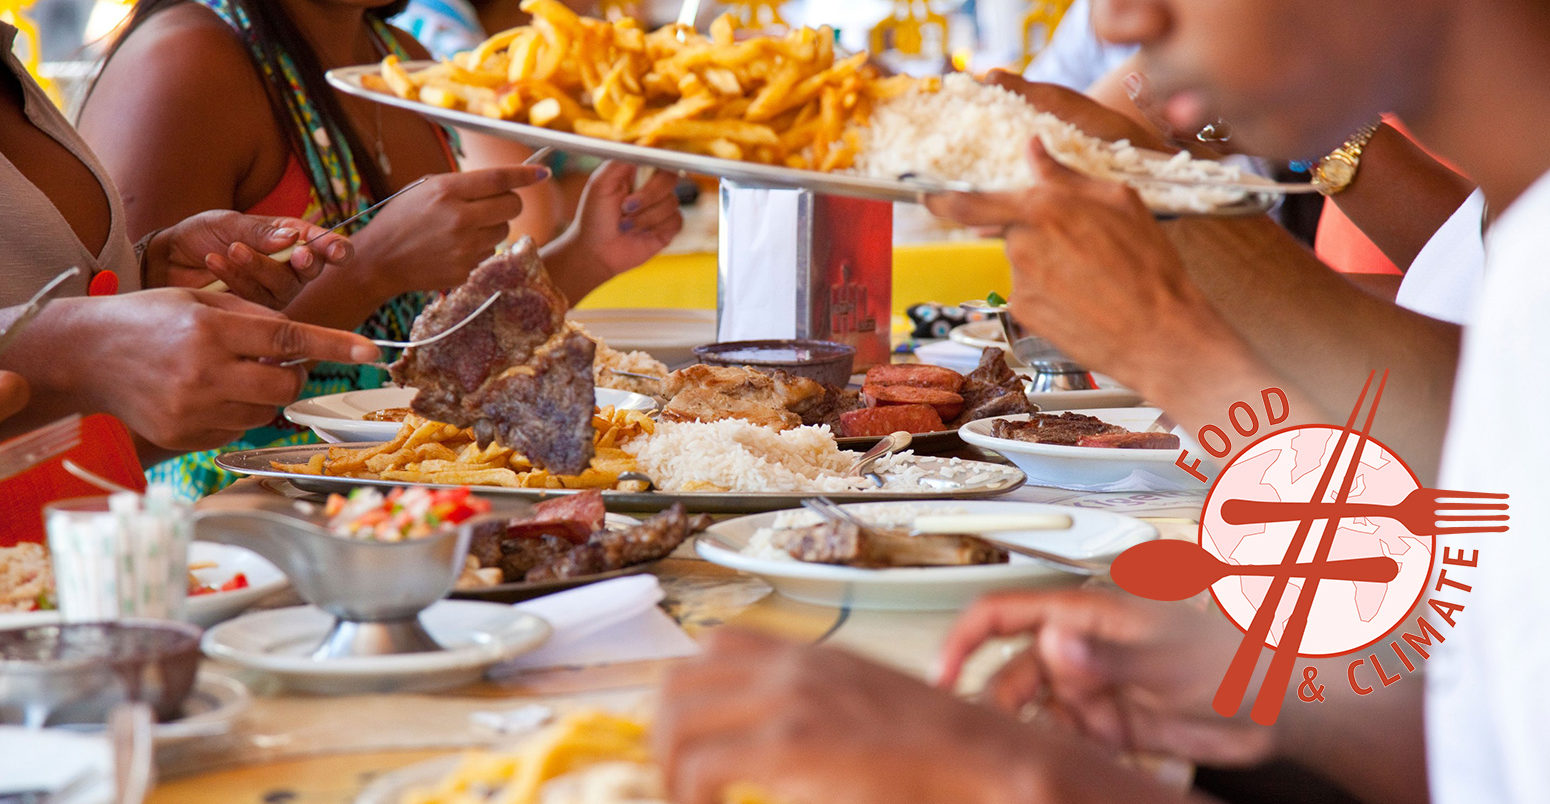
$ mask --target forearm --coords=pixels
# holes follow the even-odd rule
[[[1296,387],[1330,423],[1343,421],[1371,371],[1390,371],[1373,433],[1405,458],[1427,483],[1435,477],[1448,416],[1461,332],[1457,326],[1421,316],[1366,294],[1332,271],[1269,219],[1228,220],[1181,219],[1165,225],[1196,285],[1270,369]]]
[[[554,283],[565,295],[572,306],[608,279],[610,275],[582,244],[581,239],[575,231],[571,229],[540,249],[540,256]]]
[[[97,390],[90,382],[99,375],[87,365],[93,353],[95,334],[86,324],[88,300],[73,298],[53,301],[30,322],[17,338],[0,356],[0,368],[18,373],[26,379],[31,389],[29,404],[21,412],[0,423],[0,440],[42,425],[71,413],[86,413],[104,410]],[[6,327],[22,309],[17,306],[0,312],[0,328]]]
[[[349,267],[329,266],[315,279],[306,285],[283,311],[291,320],[339,329],[352,330],[359,326],[386,301],[410,289],[409,283],[391,281],[397,279],[374,236],[367,227],[351,237],[356,249],[356,258]]]
[[[1361,166],[1351,184],[1343,191],[1331,197],[1343,213],[1397,265],[1405,270],[1433,235],[1458,208],[1473,190],[1471,182],[1433,159],[1411,140],[1389,125],[1381,125],[1362,153]]]
[[[1322,703],[1310,704],[1289,700],[1277,725],[1281,757],[1318,772],[1368,802],[1422,802],[1428,797],[1423,711],[1424,685],[1419,676],[1366,696],[1344,695]]]

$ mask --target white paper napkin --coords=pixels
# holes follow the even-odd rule
[[[68,798],[58,800],[57,804],[98,804],[112,800],[112,759],[107,737],[101,734],[83,734],[57,729],[27,729],[11,726],[0,726],[0,794],[33,790],[55,791],[86,773],[93,779]]]
[[[600,665],[686,656],[698,653],[698,646],[657,604],[664,596],[656,577],[645,573],[584,586],[516,604],[514,608],[544,618],[554,630],[549,640],[540,648],[491,669],[490,677],[497,678],[535,669]]]
[[[723,233],[720,240],[718,267],[719,320],[718,341],[729,341],[796,337],[798,260],[796,231],[799,217],[800,191],[780,188],[748,188],[724,181],[721,191]]]
[[[916,346],[914,353],[917,359],[923,363],[941,366],[963,373],[969,372],[978,366],[983,350],[953,341],[945,340]]]

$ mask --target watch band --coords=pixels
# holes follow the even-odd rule
[[[1314,167],[1312,174],[1312,183],[1322,195],[1329,196],[1341,192],[1351,184],[1355,177],[1363,151],[1382,122],[1376,122],[1363,127],[1353,134],[1340,146],[1320,160]]]

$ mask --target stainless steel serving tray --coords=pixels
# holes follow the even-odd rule
[[[649,492],[602,491],[605,503],[610,511],[657,511],[681,502],[689,512],[718,513],[750,513],[797,507],[802,499],[819,493],[838,502],[856,502],[927,499],[965,499],[994,497],[1022,487],[1027,477],[1018,469],[1005,465],[963,460],[961,464],[979,464],[995,475],[994,479],[974,484],[951,481],[936,488],[888,489],[860,492]],[[310,475],[273,469],[271,461],[290,464],[306,463],[313,455],[333,447],[357,448],[370,447],[371,443],[301,445],[236,451],[220,454],[214,462],[223,469],[245,475],[286,480],[301,490],[319,493],[344,493],[360,485],[387,488],[414,486],[433,488],[456,488],[450,485]],[[480,495],[536,500],[577,493],[581,490],[511,488],[491,486],[469,486]],[[945,464],[954,459],[916,455],[914,460],[925,468]]]
[[[364,88],[361,77],[379,73],[377,64],[332,69],[325,74],[330,84],[348,94],[412,111],[439,122],[536,147],[553,146],[559,150],[619,160],[665,169],[715,176],[753,185],[800,188],[820,193],[891,202],[917,202],[922,192],[975,190],[969,183],[928,179],[896,180],[878,179],[733,160],[605,140],[433,106]],[[1277,196],[1267,193],[1247,195],[1242,202],[1216,208],[1208,214],[1219,216],[1239,216],[1261,214],[1270,208]],[[1166,216],[1203,214],[1189,210],[1153,209],[1159,215]],[[433,61],[404,62],[403,67],[410,72],[435,65]]]

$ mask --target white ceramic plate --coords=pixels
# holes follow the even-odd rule
[[[968,423],[960,429],[961,438],[969,444],[1001,453],[1026,473],[1031,484],[1090,491],[1132,491],[1205,490],[1206,485],[1176,465],[1180,449],[1128,449],[1081,447],[1034,443],[993,437],[991,431],[993,418]],[[1156,408],[1141,407],[1075,410],[1071,412],[1094,416],[1106,422],[1137,431],[1148,430],[1163,412]],[[1028,416],[1022,414],[997,418],[1018,421],[1028,420]],[[1182,432],[1175,430],[1188,449],[1191,445]],[[1191,448],[1192,455],[1201,451]]]
[[[617,351],[645,351],[671,368],[696,362],[693,347],[717,342],[717,316],[715,310],[662,308],[597,308],[572,310],[565,317],[580,324],[591,334]]]
[[[376,442],[389,441],[400,430],[401,422],[363,421],[363,415],[384,409],[408,407],[418,391],[411,388],[397,386],[346,392],[299,400],[284,408],[284,416],[293,423],[312,428],[323,440],[331,443],[369,441]],[[596,388],[595,397],[597,406],[613,405],[616,409],[653,410],[656,406],[654,401],[643,395],[611,389]]]
[[[354,804],[400,804],[412,789],[430,787],[452,772],[464,759],[461,753],[421,761],[383,774],[373,779],[354,800]]]
[[[949,340],[977,349],[983,349],[988,347],[1005,348],[1006,344],[1001,332],[999,323],[994,320],[980,320],[962,324],[951,329],[948,335]]]
[[[202,627],[207,628],[241,613],[263,598],[286,587],[289,579],[276,566],[253,551],[237,546],[197,541],[190,544],[189,563],[214,562],[214,567],[192,571],[202,584],[220,587],[240,571],[246,575],[249,584],[246,588],[187,597],[184,619]]]
[[[446,599],[430,606],[419,616],[424,627],[446,650],[431,652],[318,660],[309,656],[334,624],[332,616],[312,606],[269,610],[247,614],[206,631],[202,641],[203,650],[211,657],[274,675],[292,689],[329,694],[343,694],[448,688],[477,680],[488,667],[534,649],[548,637],[551,628],[541,619],[501,604]]]
[[[784,595],[803,602],[854,608],[927,610],[957,610],[989,591],[1027,586],[1079,577],[1015,554],[1004,564],[959,567],[867,569],[750,556],[740,552],[757,530],[774,522],[778,512],[736,518],[718,523],[696,539],[695,547],[700,556],[714,563],[759,576]],[[920,512],[938,508],[975,514],[1029,514],[1056,513],[1069,515],[1074,523],[1069,530],[998,533],[999,538],[1075,558],[1109,558],[1135,544],[1157,537],[1155,529],[1138,519],[1109,512],[1022,502],[971,501],[935,501],[904,504]],[[892,508],[899,503],[867,503],[842,506],[867,520],[867,511],[882,506]]]
[[[277,567],[257,554],[241,547],[196,541],[190,544],[189,562],[215,562],[215,567],[194,571],[194,575],[207,585],[219,586],[228,581],[238,572],[246,573],[249,583],[247,588],[187,597],[184,619],[205,628],[235,616],[265,597],[286,587],[289,580]],[[0,613],[0,629],[50,624],[59,621],[59,614],[56,610]]]

